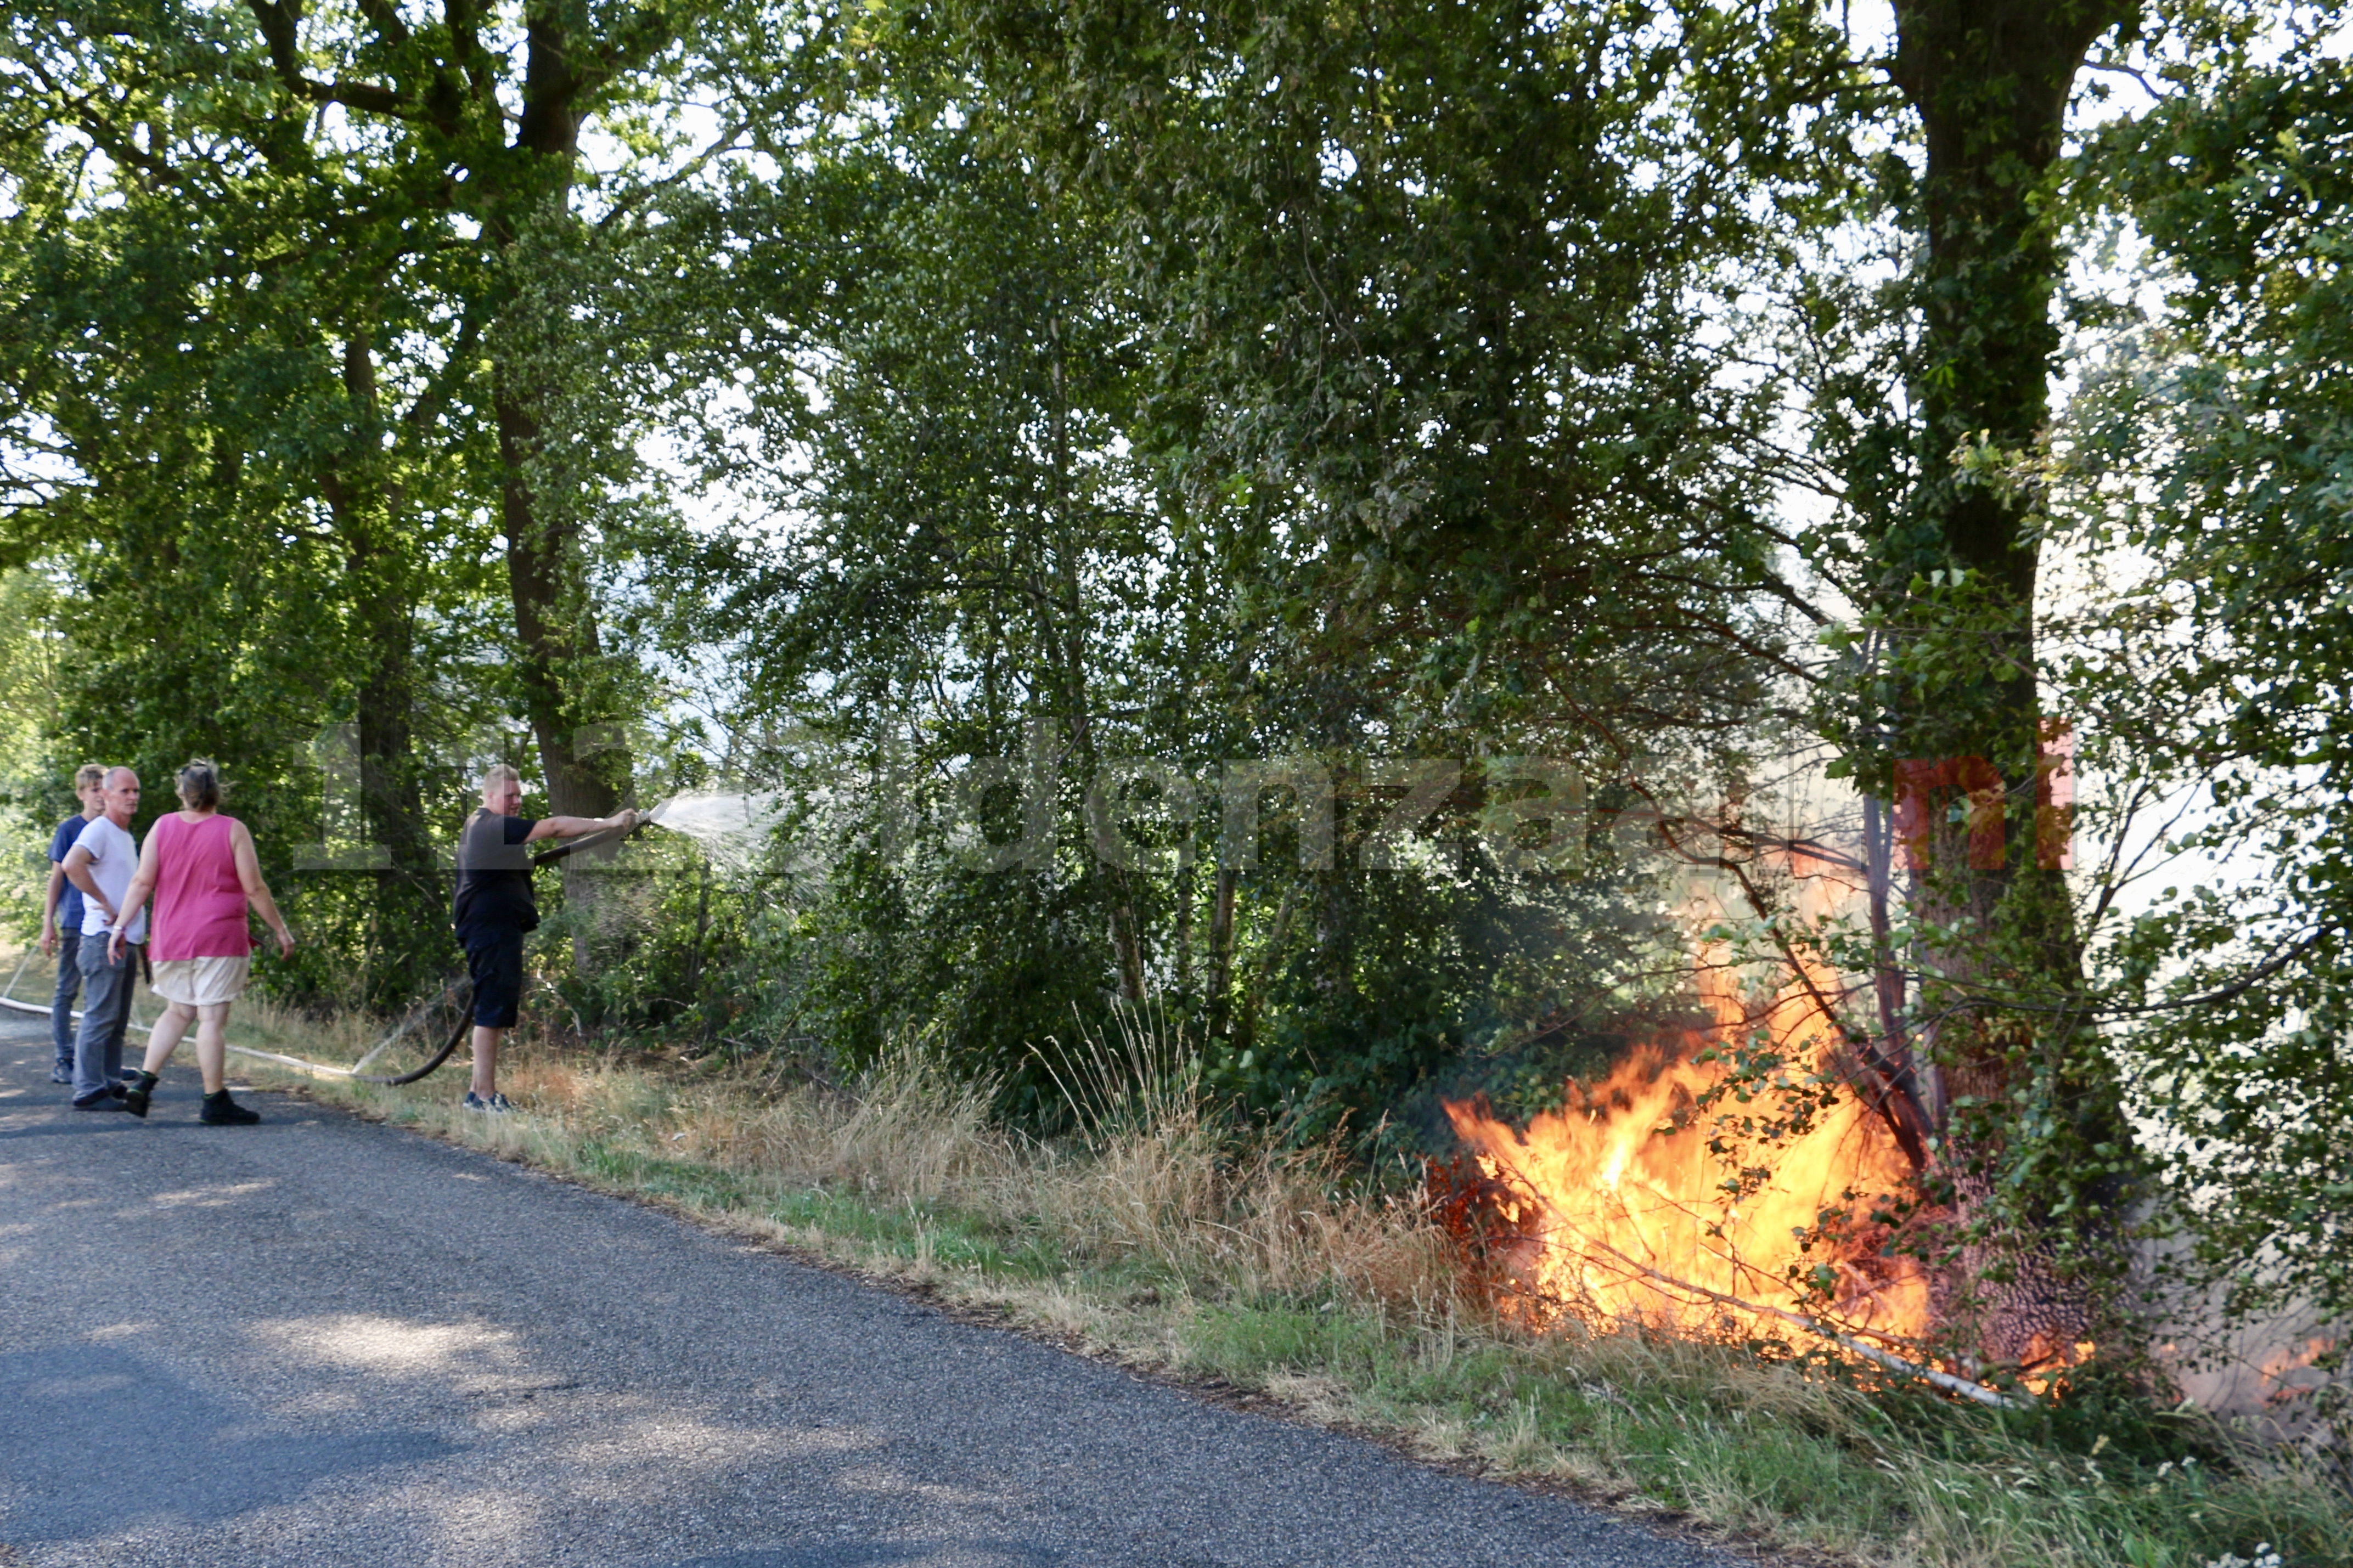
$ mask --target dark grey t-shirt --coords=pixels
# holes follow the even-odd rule
[[[533,891],[531,858],[523,844],[538,819],[500,816],[482,808],[470,817],[460,836],[453,910],[454,923],[461,933],[470,927],[531,931],[540,923]]]

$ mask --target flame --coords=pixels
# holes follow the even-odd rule
[[[2309,1337],[2302,1347],[2284,1347],[2276,1350],[2261,1363],[2258,1373],[2261,1384],[2265,1389],[2263,1403],[2274,1405],[2286,1405],[2310,1394],[2315,1387],[2327,1381],[2326,1374],[2312,1372],[2321,1356],[2336,1348],[2336,1341],[2327,1336]]]
[[[1914,1259],[1882,1255],[1885,1228],[1870,1224],[1876,1200],[1908,1190],[1911,1168],[1875,1115],[1846,1091],[1806,1130],[1768,1147],[1738,1150],[1737,1164],[1770,1167],[1762,1187],[1734,1198],[1723,1186],[1734,1168],[1707,1145],[1721,1131],[1704,1099],[1731,1069],[1692,1058],[1761,1026],[1794,1064],[1817,1063],[1836,1042],[1822,1011],[1820,976],[1804,975],[1752,1018],[1728,993],[1712,996],[1716,1026],[1633,1054],[1597,1086],[1572,1085],[1562,1110],[1536,1116],[1523,1133],[1495,1119],[1482,1100],[1445,1102],[1447,1115],[1482,1173],[1508,1194],[1496,1202],[1514,1233],[1504,1261],[1526,1291],[1519,1310],[1540,1322],[1571,1315],[1597,1327],[1638,1325],[1682,1334],[1749,1339],[1785,1337],[1792,1321],[1825,1321],[1841,1333],[1912,1342],[1929,1324],[1927,1276]],[[1825,1214],[1844,1211],[1849,1224],[1824,1228]]]
[[[2038,1332],[2031,1341],[2021,1363],[2021,1384],[2030,1393],[2039,1397],[2065,1391],[2068,1382],[2063,1373],[2088,1362],[2096,1350],[2096,1342],[2084,1339],[2069,1345],[2055,1348],[2047,1335]]]

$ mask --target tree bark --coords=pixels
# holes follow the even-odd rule
[[[1041,616],[1040,633],[1060,659],[1073,760],[1079,769],[1082,799],[1092,803],[1102,763],[1087,690],[1086,610],[1070,480],[1071,462],[1068,429],[1068,401],[1059,316],[1050,315],[1046,322],[1050,352],[1048,421],[1055,532],[1055,579],[1050,592],[1053,607]],[[1091,803],[1084,824],[1090,879],[1107,914],[1108,931],[1123,1001],[1134,1005],[1144,999],[1145,982],[1142,939],[1126,870],[1105,864],[1094,847],[1109,838],[1109,824],[1095,820]],[[1032,589],[1045,608],[1047,590],[1038,584]]]
[[[602,654],[596,618],[578,569],[578,543],[574,529],[544,518],[529,482],[528,468],[542,430],[522,393],[503,381],[494,396],[502,465],[501,514],[510,587],[520,653],[515,671],[540,756],[552,814],[596,817],[610,815],[619,805],[619,792],[607,772],[581,756],[586,721],[575,699],[579,671]]]
[[[1208,1030],[1212,1039],[1227,1039],[1232,1003],[1233,923],[1240,872],[1232,867],[1219,865],[1216,870],[1208,940]]]
[[[577,528],[534,492],[530,469],[543,449],[543,380],[510,349],[493,361],[493,402],[502,470],[501,509],[519,652],[517,673],[554,815],[609,816],[621,801],[610,756],[593,765],[583,754],[584,726],[594,721],[579,705],[581,676],[601,655],[597,625],[581,564]],[[578,153],[578,100],[591,84],[592,41],[575,36],[560,8],[536,5],[528,12],[522,100],[514,139],[501,161],[489,213],[492,237],[509,268],[518,265],[531,223],[561,213],[567,204]]]
[[[2041,726],[2033,609],[2040,562],[2034,499],[2017,486],[1963,471],[1956,455],[1976,446],[2010,454],[2033,450],[2048,423],[2050,372],[2062,339],[2051,309],[2063,266],[2050,196],[2071,89],[2094,40],[2138,14],[2133,0],[1896,0],[1899,47],[1892,75],[1922,119],[1926,146],[1926,257],[1917,282],[1923,314],[1920,479],[1908,510],[1884,540],[1883,595],[1918,637],[1935,637],[1940,684],[1884,717],[1894,759],[1982,758],[2000,779],[2007,856],[1971,856],[1969,828],[1949,822],[1932,827],[1927,868],[1915,876],[1915,911],[1962,935],[1919,957],[1924,970],[1920,1072],[1941,1082],[1939,1172],[1949,1184],[1959,1247],[1945,1294],[1993,1360],[2019,1364],[2063,1354],[2088,1328],[2103,1194],[2083,1169],[2041,1176],[2033,1199],[1997,1214],[2000,1172],[2021,1159],[2028,1136],[2017,1113],[2032,1096],[2064,1124],[2071,1150],[2125,1142],[2113,1074],[2084,1022],[2065,1010],[2084,994],[2081,947],[2062,872],[2038,858],[2033,840]],[[1962,592],[1915,596],[1910,585],[1939,569],[1969,574]],[[2034,997],[2033,1010],[2003,1010],[2001,998]]]
[[[443,920],[440,886],[427,834],[414,752],[414,586],[409,564],[396,537],[397,496],[383,468],[383,427],[371,329],[364,323],[353,326],[344,340],[343,379],[350,410],[346,450],[322,475],[322,489],[343,546],[346,592],[364,654],[356,696],[361,811],[369,843],[385,848],[388,863],[375,870],[366,984],[368,1005],[387,1007],[407,997],[428,975],[412,966],[430,963]],[[386,953],[406,960],[385,966]]]

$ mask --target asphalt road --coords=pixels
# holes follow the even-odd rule
[[[150,1120],[73,1111],[47,1083],[44,1021],[10,1017],[0,1037],[0,1564],[598,1564],[721,1568],[1289,1564],[1724,1564],[1731,1561],[1559,1500],[1419,1468],[1369,1443],[1239,1412],[522,1169],[297,1101],[253,1095],[268,1121],[250,1130],[199,1126],[192,1070],[175,1067]]]

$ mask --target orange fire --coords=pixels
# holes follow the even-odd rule
[[[2258,1373],[2264,1389],[2264,1404],[2274,1405],[2285,1405],[2309,1394],[2314,1387],[2326,1383],[2327,1374],[2312,1372],[2316,1361],[2337,1346],[2333,1339],[2324,1336],[2308,1338],[2301,1347],[2278,1348],[2262,1363]]]
[[[1637,1052],[1598,1086],[1573,1086],[1561,1111],[1537,1115],[1523,1134],[1493,1118],[1482,1101],[1446,1103],[1449,1119],[1482,1173],[1513,1194],[1498,1201],[1514,1235],[1504,1261],[1527,1292],[1523,1310],[1542,1322],[1571,1315],[1597,1327],[1639,1325],[1695,1336],[1784,1337],[1800,1319],[1870,1340],[1917,1341],[1929,1326],[1926,1275],[1911,1258],[1881,1256],[1868,1222],[1879,1198],[1905,1191],[1912,1174],[1902,1154],[1871,1110],[1845,1091],[1805,1130],[1767,1148],[1738,1149],[1730,1163],[1707,1146],[1729,1104],[1707,1108],[1706,1093],[1723,1081],[1728,1068],[1690,1058],[1762,1027],[1801,1076],[1834,1042],[1812,985],[1796,984],[1757,1017],[1745,1017],[1735,997],[1713,997],[1719,1022],[1679,1044]],[[1739,1165],[1767,1168],[1762,1187],[1736,1196],[1723,1186]],[[1821,1233],[1826,1210],[1852,1216],[1843,1235]]]

